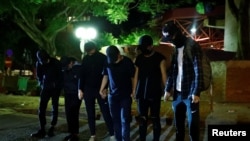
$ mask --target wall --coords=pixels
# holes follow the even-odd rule
[[[227,62],[226,87],[226,92],[225,101],[234,102],[250,102],[250,61],[229,61]]]

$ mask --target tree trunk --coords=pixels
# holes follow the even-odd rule
[[[250,4],[249,0],[241,0],[240,6],[239,9],[239,33],[240,31],[239,38],[239,42],[242,49],[242,59],[245,60],[250,60],[250,49],[249,44],[250,46],[249,31],[249,20],[250,16],[249,12]]]
[[[233,0],[228,0],[228,4],[230,11],[235,18],[237,23],[237,26],[236,26],[238,30],[236,36],[237,40],[237,59],[242,60],[250,60],[250,46],[249,48],[250,43],[250,39],[249,32],[250,34],[249,25],[249,20],[250,16],[249,11],[250,13],[249,7],[250,9],[250,4],[249,0],[241,0],[237,1]],[[235,37],[235,35],[229,35],[225,34],[225,38],[227,36]],[[227,42],[227,38],[223,41]],[[237,8],[236,1],[238,5],[238,7]],[[225,30],[228,30],[226,27]]]

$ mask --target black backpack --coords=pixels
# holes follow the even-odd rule
[[[188,38],[186,42],[186,52],[189,59],[193,60],[192,53],[192,49],[195,49],[196,51],[200,51],[202,56],[201,58],[203,59],[201,60],[202,66],[202,81],[203,85],[201,91],[203,91],[207,90],[210,86],[212,82],[212,69],[209,58],[208,58],[206,54],[202,49],[199,44],[192,39],[190,38]]]

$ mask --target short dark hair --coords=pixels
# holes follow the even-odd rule
[[[85,43],[84,46],[84,51],[87,52],[91,51],[92,49],[96,49],[97,51],[97,46],[93,41],[89,41]]]
[[[110,46],[106,49],[106,53],[109,65],[110,64],[112,64],[116,62],[118,58],[118,54],[120,54],[120,52],[118,48],[116,46],[112,45]]]
[[[149,35],[144,35],[140,37],[138,45],[138,49],[143,50],[143,49],[148,47],[149,46],[153,45],[153,40],[151,36]]]

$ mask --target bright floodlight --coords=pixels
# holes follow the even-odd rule
[[[95,29],[91,27],[87,28],[80,27],[76,29],[75,33],[76,37],[81,39],[82,40],[90,40],[95,38],[97,34],[97,33],[96,29]]]
[[[197,29],[194,27],[191,29],[191,33],[194,34],[195,34]]]

